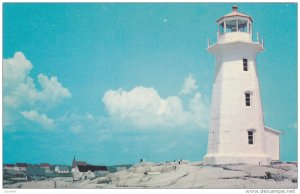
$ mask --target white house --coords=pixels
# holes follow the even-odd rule
[[[4,170],[14,170],[15,168],[15,164],[4,164],[3,167]]]
[[[14,168],[15,170],[20,171],[26,171],[28,165],[25,163],[16,163],[15,167]]]
[[[237,163],[260,164],[269,164],[272,160],[279,161],[279,132],[270,128],[264,126],[264,121],[259,82],[256,64],[256,55],[265,50],[263,43],[258,36],[256,41],[252,41],[253,25],[253,19],[249,16],[238,12],[237,6],[233,6],[233,11],[217,20],[218,26],[217,43],[212,45],[208,44],[208,51],[214,55],[216,59],[214,80],[212,92],[209,135],[208,140],[208,149],[204,159],[205,163],[220,164]]]
[[[74,179],[81,180],[91,179],[95,177],[98,177],[107,175],[109,172],[106,166],[87,165],[77,165],[75,169],[72,170]]]
[[[40,168],[46,169],[45,170],[46,173],[50,173],[51,172],[50,168],[50,164],[48,163],[41,163],[40,166]]]
[[[68,166],[64,165],[59,165],[55,166],[55,167],[54,171],[58,173],[65,174],[69,173],[70,171]]]

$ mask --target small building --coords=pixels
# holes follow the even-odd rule
[[[84,161],[76,161],[75,156],[74,157],[74,158],[72,162],[72,172],[75,170],[78,165],[86,165],[88,164]]]
[[[15,168],[15,164],[4,164],[3,167],[4,170],[14,170]]]
[[[267,154],[271,157],[271,162],[279,162],[280,160],[280,136],[281,132],[266,126],[264,128],[265,134],[266,146],[267,144],[266,149]]]
[[[28,166],[26,170],[26,173],[27,179],[31,179],[35,180],[44,179],[46,175],[45,170],[45,168],[43,168],[35,166]]]
[[[55,167],[55,171],[54,169],[55,172],[65,174],[70,172],[69,167],[65,165],[58,165],[56,166]]]
[[[50,172],[51,172],[50,168],[50,164],[48,163],[42,163],[41,162],[40,167],[45,169],[45,172],[49,173]]]
[[[75,169],[73,171],[73,175],[74,179],[81,180],[91,179],[97,177],[105,176],[105,175],[109,174],[109,171],[107,167],[106,166],[88,165],[77,165]]]
[[[26,163],[16,163],[15,167],[14,168],[15,170],[20,171],[26,171],[26,170],[28,166],[28,164]]]

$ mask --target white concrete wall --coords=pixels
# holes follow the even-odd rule
[[[251,34],[250,34],[246,32],[229,32],[231,33],[220,34],[218,38],[218,43],[225,43],[241,41],[246,42],[252,42]]]
[[[256,54],[264,49],[258,43],[244,42],[225,43],[219,44],[219,42],[208,50],[216,57],[215,78],[213,85],[210,125],[208,147],[208,152],[204,160],[210,163],[237,163],[268,164],[271,158],[266,153],[264,125],[263,113],[261,103],[259,82],[257,74],[256,61]],[[248,130],[255,130],[254,136],[254,145],[248,145]],[[245,92],[251,91],[251,107],[245,106]],[[248,71],[243,71],[243,58],[248,59]],[[237,36],[241,33],[235,33]]]

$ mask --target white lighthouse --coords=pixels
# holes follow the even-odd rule
[[[216,59],[214,80],[213,85],[211,107],[209,136],[207,153],[204,158],[204,162],[212,164],[228,164],[237,163],[260,164],[268,164],[273,160],[279,160],[279,132],[268,127],[264,127],[264,120],[260,93],[260,89],[256,63],[256,55],[260,52],[264,50],[263,43],[257,37],[257,41],[252,40],[253,25],[252,25],[253,19],[249,16],[238,12],[237,6],[232,6],[232,12],[224,16],[217,20],[218,26],[217,43],[213,45],[208,45],[208,51],[214,55]]]

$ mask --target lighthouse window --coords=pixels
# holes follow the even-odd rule
[[[248,144],[253,145],[254,143],[254,135],[253,131],[248,131]]]
[[[235,20],[227,20],[226,23],[226,32],[236,32],[237,30],[237,21]]]
[[[219,33],[222,34],[224,33],[224,22],[222,22],[219,26]]]
[[[249,22],[249,33],[251,33],[251,22]]]
[[[249,93],[245,93],[245,98],[246,106],[250,106],[251,104],[250,105],[251,98],[251,94]]]
[[[247,20],[238,20],[238,31],[241,32],[247,32]]]
[[[243,59],[243,69],[244,71],[248,71],[248,59]]]

